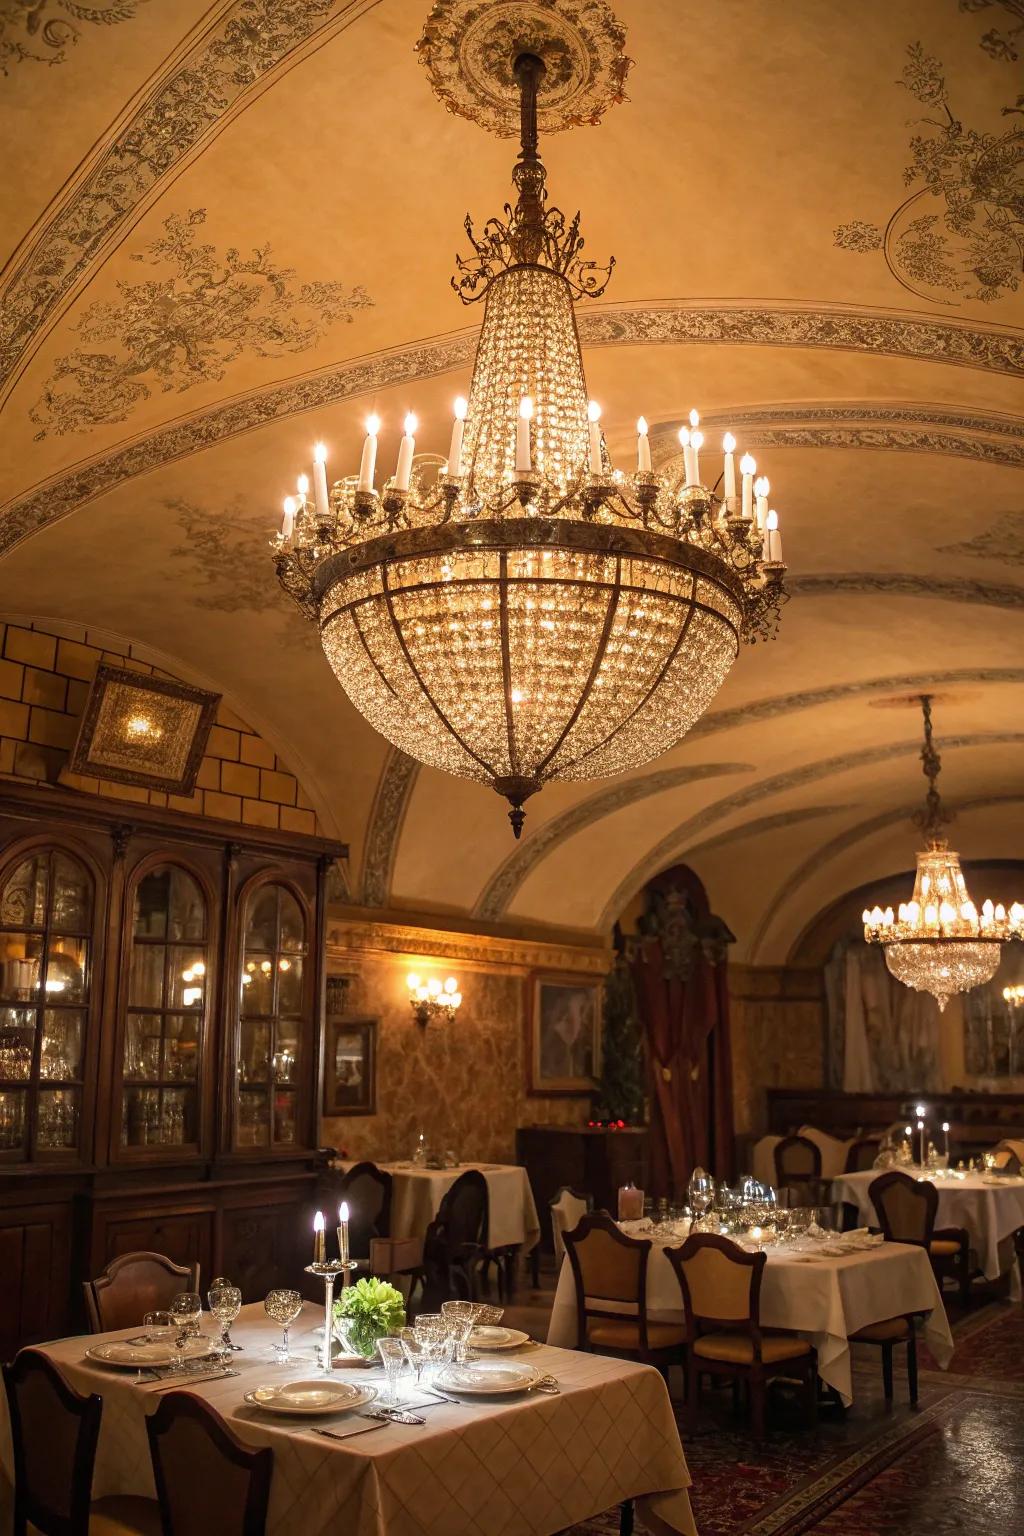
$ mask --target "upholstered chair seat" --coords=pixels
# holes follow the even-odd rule
[[[756,1351],[753,1339],[748,1334],[723,1332],[704,1335],[693,1343],[693,1353],[703,1359],[727,1361],[748,1365],[754,1364]],[[788,1360],[793,1360],[813,1354],[813,1347],[804,1339],[789,1335],[764,1335],[761,1340],[760,1359],[766,1364],[773,1364]]]
[[[616,1321],[604,1320],[591,1322],[588,1326],[587,1343],[597,1350],[606,1349],[634,1353],[641,1352],[642,1347],[638,1322],[630,1320]],[[681,1349],[686,1340],[685,1326],[663,1323],[647,1322],[647,1347],[655,1351],[663,1349]]]

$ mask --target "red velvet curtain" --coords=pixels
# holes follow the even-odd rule
[[[646,911],[640,922],[641,938],[632,947],[632,967],[641,1024],[645,1035],[651,1076],[650,1179],[654,1196],[682,1197],[694,1166],[700,1165],[721,1179],[733,1176],[733,1115],[726,956],[726,945],[733,940],[725,924],[711,913],[703,884],[689,868],[681,865],[662,873],[645,887]]]

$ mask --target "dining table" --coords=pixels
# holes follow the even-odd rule
[[[377,1164],[392,1177],[390,1236],[394,1239],[422,1238],[436,1216],[444,1195],[463,1173],[473,1169],[483,1173],[488,1186],[488,1228],[486,1246],[491,1249],[518,1247],[526,1254],[535,1246],[540,1236],[540,1223],[527,1172],[522,1166],[483,1162],[467,1162],[444,1168],[434,1168],[409,1162],[396,1161]],[[355,1164],[349,1159],[335,1166],[346,1172]]]
[[[953,1339],[939,1289],[926,1252],[910,1244],[884,1243],[835,1256],[820,1252],[827,1244],[765,1246],[766,1259],[760,1295],[760,1325],[793,1331],[807,1339],[817,1351],[819,1376],[848,1405],[854,1397],[850,1336],[870,1324],[900,1315],[923,1314],[922,1335],[938,1364],[946,1369],[953,1353]],[[650,1320],[683,1323],[685,1319],[679,1283],[664,1250],[682,1245],[685,1235],[663,1235],[656,1229],[631,1234],[652,1240],[645,1297]],[[568,1257],[561,1266],[547,1338],[549,1344],[570,1348],[576,1346],[578,1327],[575,1286]],[[602,1307],[617,1311],[614,1304],[602,1302]]]
[[[1011,1299],[1021,1300],[1021,1279],[1014,1253],[1013,1235],[1024,1226],[1024,1178],[984,1173],[928,1170],[912,1166],[897,1170],[917,1179],[931,1181],[939,1193],[935,1229],[956,1228],[965,1229],[983,1277],[991,1282],[1008,1273]],[[878,1217],[870,1196],[870,1185],[881,1176],[879,1169],[859,1173],[845,1174],[832,1181],[832,1197],[835,1202],[844,1202],[856,1207],[859,1222],[878,1226]]]
[[[557,1382],[557,1392],[528,1391],[496,1397],[430,1401],[431,1393],[415,1394],[417,1425],[362,1417],[357,1409],[314,1419],[274,1415],[243,1400],[256,1387],[318,1377],[316,1345],[323,1312],[308,1303],[291,1331],[299,1358],[282,1365],[270,1353],[281,1332],[257,1302],[243,1307],[230,1335],[241,1348],[229,1361],[235,1375],[181,1381],[182,1389],[207,1401],[243,1443],[275,1452],[266,1536],[551,1536],[627,1501],[634,1501],[638,1525],[657,1536],[697,1536],[688,1495],[690,1479],[666,1385],[656,1368],[529,1342],[501,1357],[526,1360]],[[140,1380],[136,1371],[113,1369],[86,1359],[86,1349],[108,1340],[130,1338],[138,1329],[76,1337],[38,1345],[77,1391],[103,1397],[92,1496],[155,1496],[145,1423],[161,1401],[170,1379]],[[383,1387],[382,1373],[372,1368],[337,1368],[330,1379]],[[0,1407],[0,1465],[11,1475],[10,1436],[5,1403]]]

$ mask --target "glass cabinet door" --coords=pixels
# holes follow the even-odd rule
[[[249,897],[244,915],[236,1068],[238,1090],[234,1141],[237,1149],[280,1147],[295,1144],[298,1136],[299,1073],[304,1031],[304,963],[306,951],[306,923],[299,904],[286,886],[266,883]]]
[[[90,874],[78,860],[60,849],[39,849],[16,866],[0,888],[0,1159],[36,1162],[79,1151],[85,1034],[89,1001],[94,891]]]
[[[181,867],[168,864],[150,870],[139,880],[135,891],[130,938],[122,1063],[121,1147],[126,1150],[190,1148],[198,1144],[200,1069],[208,988],[208,920],[206,899],[197,881]]]

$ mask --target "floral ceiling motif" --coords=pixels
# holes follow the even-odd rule
[[[112,0],[108,3],[90,3],[86,0],[0,0],[0,73],[8,76],[13,67],[22,62],[42,63],[51,66],[64,62],[70,48],[77,44],[81,35],[80,23],[111,25],[134,19],[139,6],[147,4],[149,0]]]
[[[539,88],[538,123],[543,134],[597,122],[609,106],[625,100],[624,83],[632,62],[623,52],[626,33],[604,0],[436,0],[417,47],[434,91],[447,109],[502,137],[517,136],[520,125],[519,92],[511,69],[516,56],[529,51],[542,57],[547,67]]]
[[[39,428],[35,438],[84,431],[97,424],[122,421],[156,389],[183,393],[200,382],[223,379],[228,364],[244,352],[272,358],[314,347],[334,320],[352,321],[353,312],[372,303],[363,288],[346,289],[339,281],[295,283],[295,270],[276,266],[267,244],[244,255],[233,247],[220,254],[212,243],[197,243],[197,231],[206,219],[205,209],[193,209],[184,217],[175,213],[163,221],[164,233],[131,258],[159,270],[160,275],[135,283],[117,282],[117,301],[92,303],[72,332],[85,344],[58,358],[52,374],[30,416]],[[99,350],[102,343],[114,343],[113,350]]]
[[[26,243],[23,254],[8,276],[0,309],[0,381],[11,379],[22,357],[46,321],[99,254],[106,241],[134,215],[142,200],[204,140],[211,136],[286,57],[321,28],[345,25],[373,0],[235,0],[210,23],[204,18],[194,31],[191,46],[175,56],[134,111]],[[0,15],[40,14],[41,6],[0,0]],[[73,0],[59,0],[70,9]]]
[[[1018,289],[1024,257],[1024,131],[1019,120],[1024,113],[1024,94],[1001,108],[1002,116],[1016,119],[1001,135],[966,125],[955,112],[943,64],[916,42],[907,48],[907,62],[898,83],[924,108],[924,115],[911,120],[916,129],[909,141],[910,161],[904,171],[904,183],[914,189],[882,226],[857,218],[834,230],[835,245],[858,254],[881,251],[894,278],[913,295],[949,305],[968,299],[990,303]],[[1005,32],[991,28],[980,41],[980,47],[996,61],[1015,62],[1024,25],[1024,0],[960,0],[960,11],[979,12],[998,4],[1017,22]]]
[[[938,553],[997,560],[1005,564],[1024,565],[1024,510],[1005,510],[997,514],[989,527],[968,540],[939,546]]]

